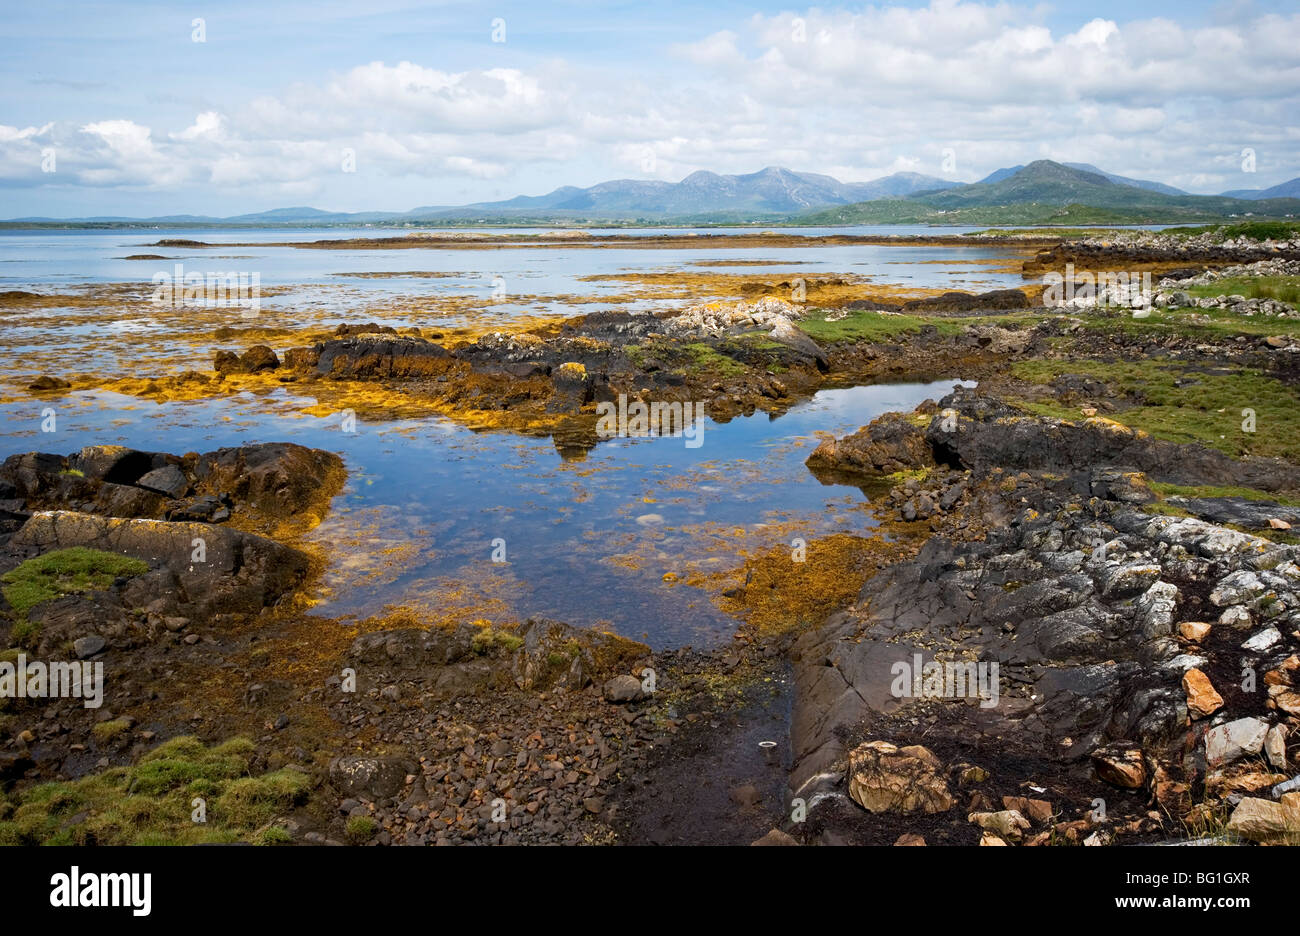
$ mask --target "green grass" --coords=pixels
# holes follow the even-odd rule
[[[1188,294],[1197,297],[1215,297],[1227,295],[1241,295],[1248,299],[1258,298],[1278,300],[1295,306],[1300,303],[1300,276],[1247,276],[1218,279],[1213,284],[1188,286],[1184,288]]]
[[[1233,486],[1188,486],[1159,482],[1149,482],[1150,488],[1162,497],[1175,496],[1190,499],[1239,498],[1247,500],[1275,502],[1287,506],[1300,506],[1300,498],[1276,494],[1252,488]]]
[[[377,831],[378,826],[373,818],[366,816],[354,816],[346,822],[346,836],[349,842],[356,845],[362,844],[371,839]]]
[[[1119,333],[1137,336],[1161,336],[1174,335],[1197,339],[1211,343],[1234,339],[1239,336],[1262,337],[1273,335],[1300,336],[1300,318],[1243,317],[1228,310],[1183,308],[1173,310],[1151,309],[1148,317],[1139,319],[1127,314],[1108,317],[1090,316],[1085,319],[1083,328],[1090,332]],[[1059,345],[1067,349],[1074,340],[1067,338],[1056,341]],[[1218,295],[1217,287],[1212,287],[1213,295]]]
[[[904,334],[917,332],[927,325],[933,325],[943,335],[959,334],[963,327],[973,321],[969,318],[957,319],[931,318],[900,314],[886,314],[865,310],[847,310],[841,319],[827,320],[827,316],[840,314],[832,310],[813,310],[797,326],[818,343],[832,343],[854,341],[876,342],[892,339]]]
[[[119,718],[95,724],[91,730],[95,740],[102,743],[110,741],[126,732],[130,728],[131,722],[124,718]]]
[[[495,630],[490,627],[485,627],[473,636],[471,644],[473,650],[480,655],[488,655],[498,649],[508,652],[512,652],[523,646],[524,642],[522,638],[503,630]]]
[[[712,375],[723,377],[739,376],[748,370],[746,365],[723,353],[713,346],[704,342],[677,343],[670,341],[653,340],[643,344],[627,346],[624,350],[633,366],[644,371],[651,360],[656,361],[663,369],[693,377]]]
[[[1277,380],[1250,369],[1206,373],[1177,365],[1145,361],[1138,363],[1106,363],[1091,361],[1023,361],[1010,364],[1013,376],[1033,383],[1046,384],[1061,373],[1084,374],[1106,382],[1113,395],[1121,393],[1140,403],[1112,415],[1112,419],[1160,438],[1182,443],[1200,442],[1235,457],[1246,455],[1276,456],[1300,464],[1300,395]],[[1077,407],[1053,403],[1023,402],[1024,407],[1039,414],[1075,421],[1081,420]],[[1256,432],[1244,432],[1242,410],[1248,408],[1256,412]],[[1175,384],[1180,378],[1186,382],[1182,387]]]
[[[17,567],[0,577],[4,597],[19,617],[24,617],[32,607],[64,595],[109,587],[115,578],[139,575],[148,571],[149,566],[141,560],[83,547],[55,550],[25,561]]]
[[[251,776],[249,766],[254,749],[251,741],[240,738],[209,747],[192,737],[179,737],[164,743],[142,757],[136,766],[115,768],[72,781],[43,784],[10,796],[0,804],[0,844],[123,845],[189,844],[244,841],[269,843],[286,838],[266,828],[271,820],[306,799],[310,779],[299,771],[283,770]],[[196,796],[206,800],[206,823],[196,823],[191,819]]]
[[[1300,221],[1276,220],[1278,221],[1253,221],[1224,225],[1207,225],[1169,228],[1160,233],[1180,237],[1191,237],[1210,232],[1216,232],[1225,239],[1244,237],[1251,240],[1289,240],[1300,234]]]

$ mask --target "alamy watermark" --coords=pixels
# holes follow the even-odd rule
[[[24,654],[19,654],[16,662],[0,661],[0,697],[21,699],[80,698],[86,708],[98,709],[103,703],[103,663],[78,661],[29,662]]]
[[[1043,276],[1043,303],[1048,306],[1108,304],[1129,306],[1150,305],[1155,293],[1151,272],[1134,273],[1108,271],[1076,273],[1073,263],[1066,265],[1065,273],[1049,272]]]
[[[699,448],[702,444],[706,418],[704,402],[644,402],[636,399],[629,404],[626,394],[619,394],[617,402],[609,401],[598,403],[596,408],[597,418],[596,434],[600,439],[621,438],[684,437],[686,448]]]
[[[150,299],[153,303],[175,307],[200,308],[239,308],[244,318],[255,318],[260,310],[260,273],[243,271],[211,272],[185,272],[183,264],[177,263],[172,272],[160,271],[153,275],[154,291]]]
[[[896,662],[891,666],[891,694],[896,698],[945,699],[979,699],[980,708],[991,708],[997,706],[1000,696],[999,667],[998,662],[950,661],[932,660],[924,664],[921,653],[915,653],[911,662],[904,660]]]

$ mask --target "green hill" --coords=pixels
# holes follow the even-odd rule
[[[1173,223],[1220,220],[1248,215],[1279,218],[1300,216],[1300,198],[1248,200],[1217,196],[1175,195],[1115,182],[1099,174],[1041,159],[998,181],[969,184],[940,191],[921,192],[904,198],[884,199],[824,209],[799,215],[798,223],[812,225],[919,223],[942,224],[1112,224]]]

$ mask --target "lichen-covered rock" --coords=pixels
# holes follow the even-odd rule
[[[849,795],[856,802],[871,812],[928,813],[944,812],[951,809],[955,801],[942,774],[942,764],[934,754],[923,746],[914,745],[901,748],[887,741],[870,741],[858,746],[849,755],[848,778]]]

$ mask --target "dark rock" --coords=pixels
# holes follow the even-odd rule
[[[167,496],[174,499],[182,497],[189,488],[189,482],[183,471],[174,465],[167,466],[150,471],[145,474],[136,482],[138,486]]]

